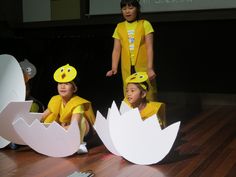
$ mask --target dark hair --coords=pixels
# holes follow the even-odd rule
[[[148,92],[149,90],[149,85],[146,81],[141,83],[146,86]]]
[[[120,2],[120,6],[121,10],[124,6],[127,6],[125,5],[131,6],[131,5],[137,8],[138,12],[137,14],[137,18],[141,17],[140,16],[141,10],[140,11],[141,7],[139,1],[140,0],[121,0]]]
[[[133,83],[136,84],[139,89],[143,91],[147,91],[148,93],[149,89],[149,86],[147,82],[144,82],[140,83]],[[141,84],[142,84],[146,86],[146,90],[140,85]]]

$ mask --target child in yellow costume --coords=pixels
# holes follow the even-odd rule
[[[166,125],[165,112],[165,104],[160,102],[154,102],[147,100],[146,96],[148,92],[149,86],[147,82],[148,78],[148,75],[144,72],[137,72],[127,78],[126,81],[127,86],[126,89],[126,96],[124,100],[124,102],[128,104],[130,107],[134,108],[138,108],[140,112],[140,114],[143,120],[144,120],[155,114],[157,115],[160,124],[163,129]]]
[[[89,133],[90,125],[94,125],[95,118],[93,110],[90,102],[76,95],[77,90],[77,86],[73,80],[76,78],[77,72],[74,67],[68,64],[61,67],[56,70],[54,74],[54,79],[58,84],[57,88],[59,95],[53,96],[50,100],[46,109],[43,114],[42,121],[45,123],[50,123],[54,121],[58,122],[62,126],[67,129],[70,124],[73,120],[77,120],[79,124],[81,137],[81,145],[78,153],[86,153],[88,152],[84,142],[83,141],[84,137]]]
[[[149,82],[150,88],[147,97],[150,101],[157,101],[157,91],[155,77],[156,79],[156,74],[154,70],[154,62],[153,39],[153,35],[154,31],[152,26],[149,21],[140,19],[140,5],[138,0],[121,0],[120,5],[121,11],[125,21],[118,23],[112,37],[114,38],[114,44],[112,54],[112,65],[111,69],[106,74],[106,76],[111,76],[117,74],[117,71],[120,58],[121,58],[121,67],[123,83],[123,90],[125,96],[126,86],[125,81],[127,77],[136,72],[147,72],[149,78],[150,84]]]

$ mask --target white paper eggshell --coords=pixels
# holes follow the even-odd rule
[[[98,110],[97,112],[96,119],[94,125],[94,127],[95,129],[98,134],[98,135],[106,147],[110,152],[118,156],[120,156],[119,152],[116,149],[114,145],[110,136],[109,127],[108,128],[109,124],[108,122],[109,120],[109,116],[108,117],[108,119],[107,119],[104,117],[102,115]],[[108,111],[108,115],[110,114],[109,113]]]
[[[11,101],[24,101],[25,99],[25,94],[26,92],[24,79],[22,70],[19,64],[16,59],[12,56],[11,55],[3,54],[4,55],[0,55],[0,111]]]
[[[7,140],[0,136],[0,148],[3,148],[7,146],[10,142]]]
[[[102,137],[107,136],[108,137],[105,141],[103,137],[102,140],[106,147],[113,153],[110,147],[114,149],[124,158],[133,163],[141,165],[148,165],[152,164],[157,163],[163,159],[167,155],[171,149],[175,141],[177,134],[179,130],[180,122],[177,122],[169,126],[162,130],[156,115],[154,115],[144,121],[143,121],[137,108],[128,110],[127,107],[122,107],[124,108],[121,115],[114,101],[108,113],[107,119],[103,118],[101,122],[104,122],[96,125],[96,129],[99,129],[98,135]],[[102,116],[99,114],[97,114],[98,119],[100,120]]]
[[[32,101],[23,101],[21,102],[10,102],[0,113],[0,127],[1,125],[0,131],[0,135],[4,138],[11,142],[18,144],[25,145],[25,143],[18,134],[15,130],[12,124],[13,124],[13,122],[20,118],[24,118],[26,122],[31,122],[36,119],[38,119],[42,116],[38,113],[39,114],[33,114],[29,113],[30,108],[32,103]]]
[[[71,125],[69,126],[68,130],[66,130],[56,122],[51,123],[49,126],[46,126],[38,120],[34,120],[32,124],[28,124],[24,119],[21,118],[16,120],[13,124],[14,127],[16,131],[26,144],[39,153],[52,157],[64,157],[69,156],[73,154],[77,151],[78,151],[80,144],[80,132],[79,128],[78,123],[77,121],[72,121]]]

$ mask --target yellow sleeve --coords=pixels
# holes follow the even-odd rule
[[[150,33],[154,32],[154,30],[150,22],[146,20],[144,20],[143,25],[144,25],[145,35],[146,35]]]
[[[120,39],[117,31],[117,26],[115,29],[112,37],[116,39]]]
[[[79,113],[82,114],[84,113],[84,106],[82,105],[78,105],[80,106],[75,107],[72,113],[73,114]]]

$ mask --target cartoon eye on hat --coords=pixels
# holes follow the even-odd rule
[[[147,87],[143,84],[142,83],[146,82],[148,80],[148,76],[146,72],[138,72],[133,74],[128,77],[127,76],[126,83],[126,84],[131,83],[137,83],[141,85],[141,87],[143,87],[146,91],[147,89]]]
[[[148,80],[148,76],[146,72],[139,72],[135,73],[131,75],[126,79],[126,80],[127,85],[129,83],[140,83],[144,82]]]
[[[68,63],[67,65],[62,66],[55,71],[54,75],[54,79],[56,82],[63,83],[70,82],[74,80],[77,75],[77,73],[76,69],[72,66],[71,67]]]

